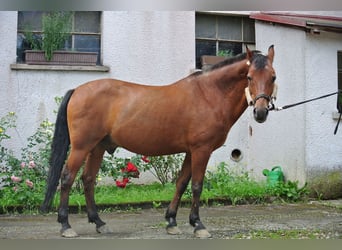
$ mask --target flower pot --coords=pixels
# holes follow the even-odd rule
[[[218,63],[226,59],[227,59],[227,57],[221,56],[216,56],[206,55],[202,55],[201,58],[202,70],[205,70],[209,68],[213,65]]]
[[[51,60],[50,61],[46,60],[44,52],[45,51],[27,50],[25,52],[25,60],[27,64],[44,65],[80,65],[91,66],[91,65],[95,66],[97,61],[97,57],[98,53],[96,52],[88,52],[66,51],[56,51],[54,52]]]

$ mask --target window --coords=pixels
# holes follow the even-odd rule
[[[338,51],[337,55],[338,67],[338,90],[342,90],[342,51]],[[339,113],[342,113],[342,94],[340,93],[338,94],[337,105],[337,110],[338,108]]]
[[[101,60],[101,12],[93,11],[77,11],[72,13],[72,29],[68,40],[65,42],[64,49],[87,52],[98,52],[97,64],[100,64]],[[39,40],[42,36],[42,15],[48,12],[36,11],[18,11],[17,46],[17,63],[21,63],[25,62],[25,55],[24,51],[30,48],[25,37],[25,31],[32,31],[34,36]]]
[[[196,38],[196,68],[201,68],[201,55],[218,55],[220,51],[226,51],[232,55],[236,55],[242,53],[246,44],[251,45],[255,45],[255,29],[254,20],[244,16],[230,16],[196,13],[196,26],[195,30]]]

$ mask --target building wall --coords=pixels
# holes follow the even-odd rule
[[[274,111],[269,113],[269,117],[265,123],[261,124],[256,123],[250,113],[249,125],[253,134],[249,134],[249,168],[253,169],[257,178],[264,178],[261,171],[265,168],[270,168],[277,165],[281,166],[287,179],[294,180],[299,180],[302,184],[306,178],[304,169],[305,163],[305,110],[306,106],[299,106],[295,108],[278,112]],[[276,106],[282,106],[305,99],[305,34],[303,31],[277,25],[272,25],[261,22],[256,22],[256,45],[257,49],[267,53],[268,47],[273,44],[275,51],[273,66],[276,72],[277,77],[276,82],[279,86]]]
[[[334,96],[313,102],[306,106],[305,120],[306,126],[305,134],[306,144],[306,165],[308,174],[310,178],[320,172],[341,171],[342,169],[342,160],[341,156],[342,148],[342,131],[340,127],[336,135],[333,133],[337,122],[332,115],[337,113],[336,104],[337,98],[335,94]],[[307,34],[306,39],[305,62],[306,80],[307,86],[305,90],[306,99],[334,92],[337,90],[337,51],[342,51],[342,34],[322,32],[319,35]]]
[[[302,185],[319,172],[330,172],[341,168],[342,164],[341,153],[342,149],[341,138],[341,131],[336,135],[332,135],[337,121],[331,118],[336,110],[336,95],[322,100],[298,106],[282,111],[269,113],[269,118],[265,124],[256,124],[251,116],[249,120],[250,125],[253,129],[253,135],[249,139],[249,167],[254,169],[261,179],[260,171],[265,167],[280,165],[283,169],[286,177],[290,180],[298,180]],[[337,91],[337,51],[342,49],[342,36],[337,34],[323,32],[319,35],[312,35],[301,30],[276,24],[272,25],[262,22],[256,22],[256,39],[257,49],[264,51],[271,44],[275,44],[275,54],[274,67],[277,73],[278,93],[277,106],[282,106]]]

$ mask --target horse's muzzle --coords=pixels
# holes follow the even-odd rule
[[[253,111],[254,117],[254,118],[257,122],[262,123],[266,121],[268,114],[268,108],[259,108],[255,107]]]

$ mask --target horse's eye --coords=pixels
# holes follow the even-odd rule
[[[275,82],[276,78],[276,76],[272,76],[272,82]]]
[[[252,81],[252,77],[251,76],[247,76],[248,81]]]

